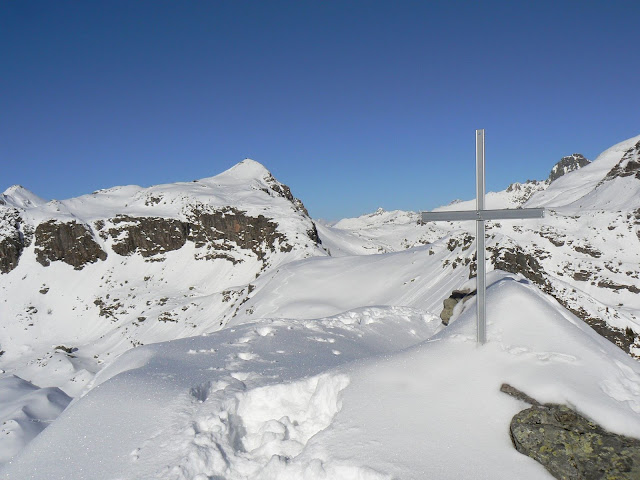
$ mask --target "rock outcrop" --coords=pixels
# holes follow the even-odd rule
[[[189,215],[190,225],[190,232],[189,239],[195,243],[196,248],[205,248],[208,252],[202,258],[217,258],[216,253],[232,250],[235,246],[252,251],[260,260],[264,260],[268,251],[274,252],[278,250],[288,252],[293,248],[287,242],[286,236],[277,230],[278,224],[262,215],[251,216],[244,212],[232,207],[226,207],[222,209],[198,208],[194,207]]]
[[[591,162],[579,153],[575,153],[572,155],[563,157],[552,169],[548,178],[548,182],[553,182],[562,176],[568,173],[581,168],[587,165]]]
[[[51,220],[39,224],[35,230],[35,249],[36,259],[42,266],[49,266],[52,261],[62,261],[72,266],[77,270],[81,270],[88,264],[107,259],[107,255],[93,237],[91,230],[85,225],[75,221],[65,222]]]
[[[25,246],[23,237],[20,231],[20,216],[18,210],[10,208],[0,211],[0,232],[3,232],[0,236],[0,273],[7,273],[17,267],[19,259]]]
[[[101,230],[100,235],[107,239],[107,233],[113,240],[112,249],[119,255],[127,256],[137,252],[144,257],[148,257],[181,248],[185,244],[189,231],[189,225],[176,219],[153,217],[134,217],[123,215],[119,215],[109,220],[113,226],[106,231]]]
[[[541,463],[555,478],[566,480],[593,480],[604,479],[637,480],[640,476],[640,440],[611,433],[564,405],[549,404],[531,407],[518,413],[511,421],[510,432],[513,443],[517,450]]]
[[[525,393],[507,384],[502,384],[501,391],[533,406],[516,414],[511,421],[509,430],[512,442],[517,451],[532,458],[537,461],[558,480],[598,480],[602,479],[633,480],[640,478],[640,439],[628,437],[610,432],[564,405],[556,404],[543,405]]]
[[[493,253],[492,262],[495,268],[508,272],[522,275],[541,287],[544,291],[549,292],[550,288],[549,282],[545,277],[544,270],[534,256],[525,252],[521,247],[515,245],[511,247],[505,247],[490,249]]]
[[[635,178],[640,179],[640,140],[633,147],[626,151],[619,162],[608,172],[603,181],[611,180],[618,177],[624,177],[635,176]]]
[[[443,301],[443,309],[440,315],[441,320],[444,325],[448,325],[454,312],[454,308],[460,303],[464,303],[471,298],[476,295],[476,291],[471,292],[470,289],[463,289],[461,290],[453,290],[451,294],[448,298]]]

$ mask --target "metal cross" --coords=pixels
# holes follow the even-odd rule
[[[540,218],[544,217],[544,208],[518,209],[505,209],[489,210],[485,209],[485,184],[484,129],[476,130],[476,210],[435,212],[422,212],[422,221],[453,221],[476,220],[477,275],[476,279],[477,311],[477,342],[483,345],[486,341],[486,258],[485,235],[485,220]]]

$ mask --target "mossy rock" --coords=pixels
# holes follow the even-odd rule
[[[541,463],[555,478],[563,480],[640,480],[640,440],[611,433],[564,405],[549,404],[534,406],[520,412],[513,417],[510,427],[511,438],[517,450]]]

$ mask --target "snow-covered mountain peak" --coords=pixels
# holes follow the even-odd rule
[[[47,201],[20,185],[13,185],[5,190],[0,197],[0,204],[8,205],[19,208],[24,208],[38,206],[47,203]]]
[[[236,183],[246,183],[254,180],[261,181],[272,177],[272,175],[266,167],[257,161],[247,158],[225,171],[215,176],[204,179],[201,181],[214,181],[220,183],[227,183],[231,184]]]
[[[603,182],[607,176],[630,150],[640,141],[640,135],[619,143],[602,152],[594,161],[580,169],[567,173],[553,182],[546,191],[535,193],[527,203],[525,207],[565,207],[587,209],[598,209],[621,210],[640,207],[640,182],[632,182],[626,181],[619,185],[614,185],[615,182],[608,182],[603,186]]]

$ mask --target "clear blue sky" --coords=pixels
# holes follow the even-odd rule
[[[377,208],[419,210],[474,196],[474,129],[487,129],[487,190],[504,189],[510,182],[544,178],[561,156],[579,151],[591,159],[611,145],[640,133],[640,2],[636,1],[315,1],[27,1],[0,2],[0,191],[18,182],[43,197],[64,199],[118,184],[148,185],[213,176],[247,157],[260,161],[301,198],[315,218],[336,219],[371,212]]]

